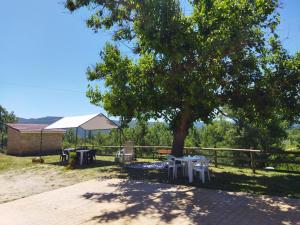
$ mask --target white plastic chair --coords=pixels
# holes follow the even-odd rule
[[[199,172],[200,179],[202,180],[202,183],[205,183],[205,173],[207,173],[209,182],[210,180],[209,164],[209,160],[205,158],[202,159],[198,161],[194,164],[194,168],[193,169],[195,173]]]
[[[175,157],[171,155],[169,155],[167,156],[168,168],[168,177],[170,177],[171,168],[173,172],[172,176],[173,174],[173,179],[177,179],[177,174],[178,168],[182,168],[182,164],[180,164],[176,163]]]
[[[116,155],[115,160],[116,161],[124,163],[127,162],[131,162],[133,161],[135,157],[134,152],[134,146],[132,141],[126,141],[124,144],[124,148],[122,150],[118,151]]]

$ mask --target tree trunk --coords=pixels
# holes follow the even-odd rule
[[[179,157],[183,156],[184,144],[186,136],[185,132],[179,131],[175,131],[173,137],[172,151],[172,155]]]
[[[184,146],[185,139],[188,133],[188,130],[191,124],[191,122],[190,124],[191,118],[189,118],[189,114],[181,114],[176,118],[176,122],[174,123],[175,127],[173,129],[173,136],[172,151],[172,155],[179,157],[183,156]]]

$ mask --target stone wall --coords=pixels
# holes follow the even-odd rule
[[[39,153],[40,152],[41,134],[39,133],[21,133],[20,136],[20,140],[19,155],[34,155]]]
[[[51,152],[58,151],[60,153],[61,148],[62,150],[62,141],[64,133],[45,133],[43,134],[42,151],[45,152]]]
[[[63,133],[48,133],[44,132],[42,136],[42,149],[41,146],[41,132],[27,133],[21,133],[10,128],[8,128],[8,142],[7,153],[14,155],[36,155],[43,154],[41,155],[50,154],[56,154],[60,153],[61,148],[62,144]]]
[[[17,131],[9,127],[7,129],[7,138],[8,136],[7,143],[7,154],[15,155],[19,155],[20,143],[20,132]]]

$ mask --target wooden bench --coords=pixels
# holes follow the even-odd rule
[[[164,156],[171,154],[171,151],[173,150],[169,149],[158,149],[156,152],[156,154],[159,160],[160,159],[164,159]]]

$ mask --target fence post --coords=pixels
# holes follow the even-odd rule
[[[155,159],[156,147],[154,147],[152,148],[153,160]]]
[[[1,137],[2,135],[1,144],[1,149],[4,150],[4,131],[1,131]]]
[[[252,171],[255,175],[255,159],[254,152],[250,151],[250,154],[251,166]],[[253,147],[249,148],[252,150],[253,150]]]
[[[217,155],[217,151],[218,150],[214,149],[214,157],[215,167],[218,167]],[[216,148],[216,147],[217,146],[213,147]]]

